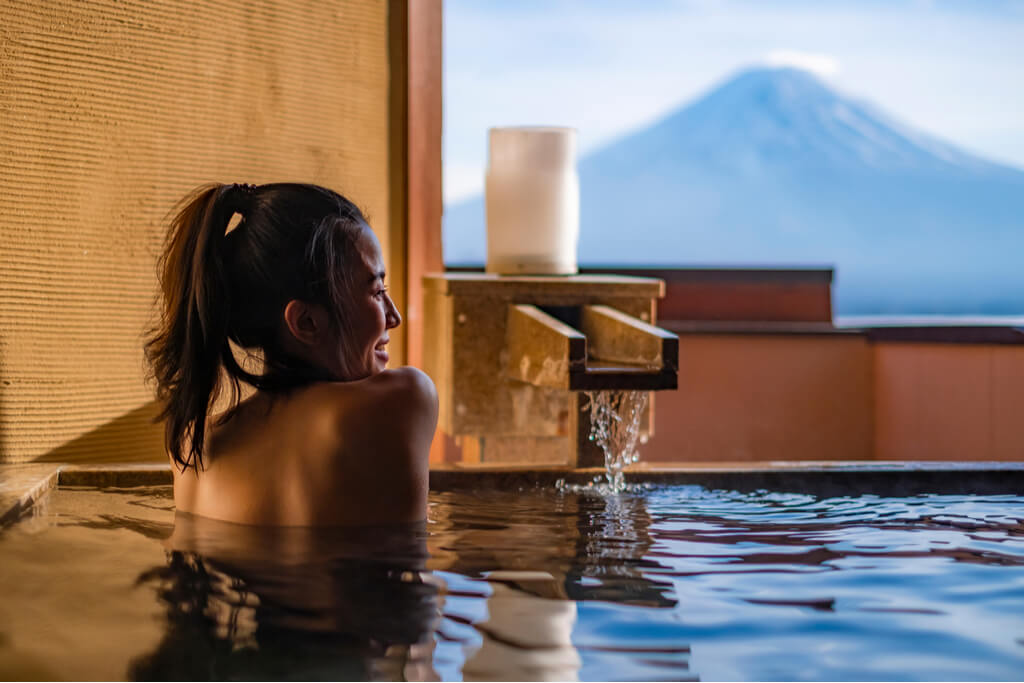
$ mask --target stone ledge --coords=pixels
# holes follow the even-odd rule
[[[57,485],[60,466],[51,464],[19,464],[17,465],[7,465],[0,467],[0,529],[17,521],[41,498]]]
[[[58,484],[62,486],[80,486],[104,488],[129,488],[133,487],[171,485],[173,480],[170,464],[127,464],[125,465],[65,465],[60,470]]]
[[[627,482],[658,486],[695,485],[707,488],[746,491],[768,490],[786,493],[804,493],[826,497],[863,495],[898,496],[926,494],[1024,495],[1024,462],[924,462],[827,461],[823,462],[641,463],[626,471]],[[60,486],[123,488],[170,485],[173,480],[170,464],[95,465],[27,464],[0,466],[0,528],[16,521],[51,489]],[[499,488],[506,490],[554,486],[558,480],[584,485],[603,475],[601,468],[572,470],[558,466],[517,465],[511,464],[485,465],[441,465],[430,468],[430,486],[432,490]]]
[[[626,481],[659,486],[682,485],[698,485],[706,488],[745,491],[767,490],[790,493],[805,493],[825,497],[863,495],[900,496],[930,493],[947,494],[1024,495],[1024,462],[894,462],[872,461],[827,461],[820,462],[667,463],[641,464],[626,470]],[[571,484],[586,484],[603,475],[603,468],[572,470],[563,467],[497,466],[464,466],[452,465],[431,468],[431,488],[437,490],[460,489],[481,487],[511,489],[554,485],[560,478]]]

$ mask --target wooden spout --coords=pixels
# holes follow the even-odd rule
[[[676,388],[678,368],[678,339],[675,335],[608,306],[598,305],[583,305],[580,310],[580,331],[532,305],[517,304],[508,306],[506,333],[506,377],[533,385],[577,391],[615,389],[656,390]]]
[[[635,372],[640,370],[678,373],[678,337],[672,333],[626,314],[612,307],[603,305],[582,306],[580,328],[587,341],[588,367],[596,371],[602,363],[632,368]]]
[[[586,341],[583,334],[532,305],[520,305],[508,306],[506,333],[506,350],[508,354],[506,377],[538,386],[563,389],[571,389],[571,376],[586,371]]]

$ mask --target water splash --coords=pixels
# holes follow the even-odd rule
[[[585,487],[561,484],[559,490],[595,490],[600,493],[621,493],[630,489],[625,482],[623,471],[625,467],[638,461],[637,444],[640,439],[640,421],[648,401],[648,391],[584,391],[588,401],[582,410],[590,412],[591,426],[589,437],[604,453],[605,465],[604,483],[599,476]]]

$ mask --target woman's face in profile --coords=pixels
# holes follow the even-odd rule
[[[385,268],[379,243],[372,230],[367,227],[362,230],[355,243],[357,257],[354,264],[354,286],[352,306],[349,312],[351,318],[349,327],[352,338],[346,341],[352,353],[352,379],[360,379],[379,373],[385,369],[389,358],[387,347],[389,340],[388,330],[397,327],[401,322],[401,317],[389,295],[385,283]]]

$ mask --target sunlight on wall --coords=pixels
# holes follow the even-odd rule
[[[0,462],[31,461],[120,417],[111,448],[160,443],[152,438],[152,388],[145,384],[141,337],[152,319],[156,260],[162,241],[166,215],[181,196],[200,183],[299,180],[325,184],[349,196],[366,211],[389,255],[387,3],[360,0],[316,3],[281,1],[261,7],[211,1],[150,2],[15,0],[4,5],[0,36],[0,311]]]

